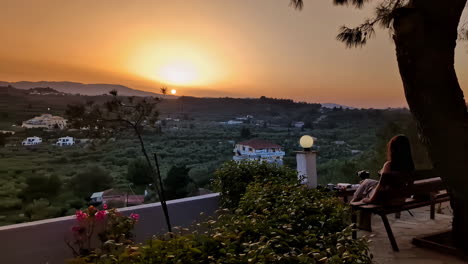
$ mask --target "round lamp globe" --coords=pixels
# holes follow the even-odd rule
[[[299,142],[302,148],[304,148],[306,150],[310,150],[312,147],[314,143],[314,138],[308,135],[305,135],[301,137]]]

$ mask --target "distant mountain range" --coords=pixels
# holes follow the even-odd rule
[[[122,85],[110,84],[86,84],[75,82],[51,82],[47,81],[33,82],[24,81],[16,82],[6,82],[0,81],[0,86],[6,86],[10,85],[14,87],[19,89],[44,88],[48,87],[64,93],[75,94],[88,95],[93,96],[107,94],[112,90],[116,90],[120,95],[129,96],[160,96],[162,94],[143,91],[130,88]],[[176,96],[168,95],[167,94],[166,98],[173,98]]]
[[[0,87],[4,87],[10,85],[15,88],[26,90],[34,88],[51,88],[63,93],[96,96],[107,94],[112,90],[118,90],[119,95],[130,96],[161,96],[161,94],[133,89],[126,86],[114,84],[87,84],[75,82],[66,82],[68,81],[60,82],[43,81],[35,82],[24,81],[16,82],[8,82],[0,81]],[[357,108],[348,106],[331,103],[323,103],[321,107],[328,108],[332,108],[355,109]],[[166,95],[165,99],[173,99],[178,97],[171,95]]]

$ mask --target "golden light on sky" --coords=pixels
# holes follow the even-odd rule
[[[172,89],[171,92],[171,94],[175,95],[177,92],[175,89]]]
[[[197,69],[194,65],[189,62],[179,61],[175,61],[165,65],[161,66],[161,68],[157,70],[156,78],[162,82],[175,85],[190,85],[198,79],[200,75]]]
[[[334,6],[331,1],[307,1],[304,11],[298,12],[289,6],[290,0],[260,0],[250,1],[228,0],[199,0],[195,1],[179,0],[98,0],[63,1],[59,0],[0,0],[3,20],[9,23],[0,23],[0,33],[2,40],[0,47],[0,81],[69,81],[73,82],[121,84],[131,88],[159,93],[159,87],[166,86],[177,89],[182,86],[184,95],[202,97],[258,97],[263,96],[292,99],[301,101],[325,103],[329,102],[360,107],[406,106],[402,84],[397,65],[393,41],[386,30],[377,29],[376,36],[364,48],[348,49],[336,40],[337,30],[343,25],[356,26],[375,12],[371,4],[361,10]],[[464,91],[468,93],[468,43],[460,42],[457,46],[455,62],[458,76]],[[468,14],[464,14],[462,21],[467,21]]]
[[[149,40],[143,40],[145,43],[136,48],[133,54],[130,55],[129,70],[135,74],[147,79],[170,85],[183,86],[198,86],[209,85],[222,78],[219,69],[217,61],[210,56],[203,48],[184,41],[174,41],[162,43]]]

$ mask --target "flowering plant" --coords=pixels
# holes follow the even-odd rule
[[[78,210],[75,215],[77,220],[76,225],[72,226],[73,241],[67,241],[67,245],[71,248],[75,257],[86,257],[96,255],[102,252],[119,250],[119,248],[133,244],[133,235],[132,231],[139,218],[139,215],[132,213],[129,217],[122,214],[116,209],[109,209],[105,203],[102,211],[93,206],[89,206],[85,211]],[[93,246],[99,243],[100,241],[101,247],[99,248],[93,248]]]

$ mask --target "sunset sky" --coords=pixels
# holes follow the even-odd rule
[[[50,0],[0,0],[2,12],[0,56],[0,81],[73,81],[87,83],[104,83],[121,84],[137,89],[158,92],[162,85],[177,89],[179,94],[195,96],[271,97],[290,98],[294,100],[325,103],[330,102],[361,107],[397,107],[406,105],[396,63],[393,44],[387,31],[378,30],[376,37],[365,48],[348,49],[334,39],[338,29],[342,24],[355,25],[372,12],[371,7],[360,11],[352,8],[333,6],[331,0],[307,0],[304,10],[300,12],[288,6],[289,0]],[[458,44],[456,60],[458,77],[466,93],[468,88],[468,42]],[[462,22],[467,20],[465,15]]]

